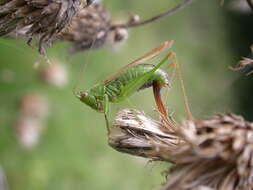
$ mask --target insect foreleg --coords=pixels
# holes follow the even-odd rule
[[[103,102],[104,106],[104,115],[106,123],[107,132],[109,133],[110,129],[109,120],[108,121],[109,107],[109,98],[107,94],[104,94],[104,104]]]

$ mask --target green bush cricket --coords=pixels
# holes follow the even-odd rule
[[[159,46],[148,53],[127,65],[121,69],[116,73],[110,77],[94,86],[88,90],[83,91],[76,94],[76,95],[81,101],[95,110],[104,113],[106,120],[107,130],[109,130],[109,124],[107,116],[109,107],[109,103],[119,102],[125,100],[135,92],[142,89],[147,88],[152,86],[155,99],[158,110],[164,118],[167,118],[167,112],[162,100],[160,92],[163,87],[169,87],[169,82],[168,75],[164,70],[159,69],[162,65],[166,63],[170,57],[175,58],[175,54],[173,52],[169,52],[157,65],[147,64],[142,63],[158,55],[162,51],[166,48],[171,48],[174,41],[166,41]],[[174,61],[171,63],[175,63]]]

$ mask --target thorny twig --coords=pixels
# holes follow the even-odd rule
[[[185,0],[184,2],[169,10],[151,18],[142,21],[136,22],[129,22],[121,24],[115,24],[111,26],[111,30],[115,29],[116,28],[129,28],[141,26],[154,22],[155,22],[165,17],[170,16],[183,9],[190,5],[193,1],[194,0]]]

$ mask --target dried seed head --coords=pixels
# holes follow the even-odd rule
[[[173,151],[180,143],[179,139],[176,135],[171,132],[167,132],[161,123],[147,117],[144,113],[134,110],[124,109],[118,113],[113,125],[110,131],[108,139],[109,145],[118,151],[123,152],[134,155],[149,158],[155,160],[161,160],[172,161],[170,155],[164,153],[168,153]]]
[[[231,67],[232,70],[237,71],[246,71],[247,75],[251,74],[253,69],[253,59],[249,58],[243,57],[241,61],[234,67]]]
[[[70,50],[70,52],[74,53],[79,51],[92,49],[101,47],[105,43],[109,30],[110,32],[111,17],[110,13],[107,11],[103,5],[94,3],[88,7],[80,10],[72,20],[69,26],[64,29],[58,37],[59,39],[68,41],[73,42],[73,46]]]
[[[133,14],[129,20],[128,23],[135,24],[139,23],[140,21],[140,16],[136,14]]]
[[[209,119],[196,121],[187,121],[183,123],[181,132],[186,142],[187,143],[180,147],[173,154],[177,157],[176,164],[172,169],[166,185],[164,186],[163,190],[176,190],[197,189],[201,187],[209,188],[217,190],[237,190],[241,189],[250,190],[253,188],[252,176],[253,176],[252,164],[253,156],[253,144],[251,138],[253,134],[253,124],[246,121],[240,116],[232,114],[226,114],[224,115],[217,115]]]
[[[115,28],[112,32],[113,38],[113,42],[111,43],[115,44],[120,43],[128,39],[128,33],[127,29],[123,28]]]
[[[109,145],[118,151],[147,158],[173,162],[175,165],[169,170],[167,182],[162,189],[166,190],[252,190],[253,188],[253,129],[253,124],[246,121],[240,116],[233,114],[222,114],[213,116],[209,119],[199,120],[187,120],[181,125],[175,125],[176,129],[172,130],[164,123],[159,122],[149,118],[140,111],[126,109],[118,113],[113,126],[109,134]]]
[[[84,3],[80,0],[72,0],[74,1],[67,0],[63,0],[59,1],[55,0],[51,1],[47,0],[10,0],[6,1],[2,1],[0,4],[0,37],[19,30],[26,27],[25,35],[29,39],[28,43],[37,36],[39,40],[39,50],[41,54],[45,54],[45,47],[52,41],[56,34],[62,31],[63,28],[68,24],[79,9],[87,4],[87,2]]]
[[[111,45],[116,45],[124,41],[128,38],[128,32],[126,28],[122,27],[114,27],[114,23],[113,25],[110,14],[102,4],[95,3],[90,6],[86,8],[81,9],[77,14],[72,20],[69,26],[64,29],[58,37],[58,39],[72,42],[73,46],[69,49],[71,53],[75,53],[81,51],[85,51],[87,50],[100,48],[104,46],[107,42]],[[139,18],[137,15],[131,17],[129,22],[138,22]]]
[[[231,70],[236,71],[243,71],[247,73],[247,75],[251,74],[253,71],[253,61],[252,57],[253,55],[253,44],[250,49],[251,49],[251,58],[245,57],[244,57],[240,60],[239,64],[238,64],[234,67],[230,67]]]
[[[39,72],[39,76],[41,80],[51,85],[53,85],[57,87],[63,87],[67,84],[68,80],[68,74],[67,70],[64,66],[63,64],[56,60],[54,60],[52,64],[47,64],[47,65],[42,67]]]
[[[108,42],[110,45],[114,45],[124,41],[128,38],[128,30],[123,26],[115,26],[112,24],[111,15],[102,4],[94,3],[89,6],[84,6],[79,3],[80,0],[76,0],[71,8],[66,9],[65,5],[71,6],[72,4],[68,4],[68,0],[64,0],[60,2],[39,2],[43,4],[40,8],[33,9],[28,13],[33,16],[25,16],[16,23],[11,25],[4,20],[0,18],[0,36],[4,35],[13,38],[26,39],[29,43],[33,39],[39,39],[39,47],[41,54],[45,54],[45,46],[46,46],[53,42],[59,41],[68,41],[72,43],[72,47],[69,49],[70,53],[74,53],[87,50],[100,48]],[[139,21],[138,15],[133,15],[127,23],[135,23]],[[9,22],[16,18],[12,16],[6,17],[12,13],[6,13],[5,17],[9,19]],[[7,24],[15,28],[8,29]],[[0,6],[0,15],[1,13],[1,4]],[[48,1],[46,0],[39,0],[42,1]],[[59,12],[59,16],[57,12]]]

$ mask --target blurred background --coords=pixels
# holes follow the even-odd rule
[[[107,145],[105,122],[103,116],[80,102],[73,94],[73,89],[86,89],[92,86],[131,61],[141,56],[164,41],[175,39],[173,49],[177,54],[181,67],[189,101],[195,118],[207,117],[215,113],[232,112],[242,115],[251,121],[253,112],[253,105],[251,94],[252,75],[247,77],[241,73],[232,72],[228,67],[236,65],[242,56],[250,56],[250,46],[253,42],[253,35],[252,14],[244,0],[226,1],[222,7],[219,1],[202,0],[196,1],[188,8],[158,22],[129,30],[129,39],[118,46],[106,45],[98,50],[86,51],[70,56],[67,51],[69,43],[58,43],[46,50],[49,61],[39,55],[36,48],[27,46],[25,41],[0,38],[0,174],[0,189],[23,190],[66,190],[73,189],[77,190],[118,189],[125,190],[129,189],[136,190],[144,189],[148,190],[159,189],[161,184],[165,181],[164,172],[168,165],[160,162],[153,162],[117,152]],[[127,20],[130,13],[140,14],[141,19],[148,18],[166,10],[181,2],[177,0],[166,1],[162,0],[124,1],[113,0],[102,2],[111,13],[114,20]],[[158,118],[156,112],[151,88],[131,96],[129,101],[111,105],[110,121],[112,122],[117,112],[123,108],[135,108],[143,111],[154,118]],[[183,120],[185,116],[182,94],[177,77],[172,77],[172,88],[164,90],[164,97],[166,104],[173,112],[173,116],[179,121]],[[173,73],[165,67],[168,72]]]

